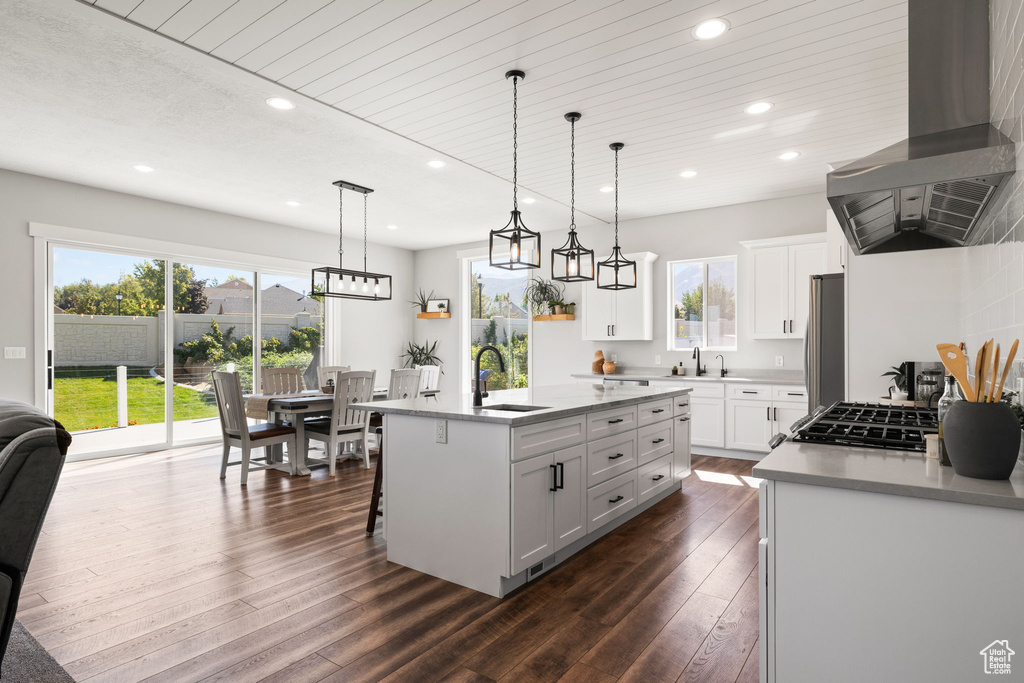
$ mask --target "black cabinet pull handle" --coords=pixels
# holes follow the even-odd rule
[[[622,418],[618,418],[620,419],[608,420],[608,424],[615,424],[623,422],[625,420]]]
[[[742,393],[747,394],[756,394],[759,392],[755,391],[743,390]]]
[[[791,318],[789,327],[789,331],[792,335],[793,331],[793,321]]]
[[[559,483],[556,485],[557,489],[564,489],[564,463],[560,462],[558,464],[557,462]]]
[[[682,417],[678,420],[682,422],[688,421],[691,419],[688,417]]]
[[[656,414],[660,413],[665,412],[664,409],[655,409],[651,411],[653,412],[652,413]]]
[[[653,444],[658,444],[665,441],[665,439],[663,438],[659,438],[652,441]]]
[[[611,460],[614,460],[619,458],[624,457],[625,453],[617,453],[616,455],[607,457]]]
[[[770,407],[766,407],[766,419],[771,422],[771,409]]]
[[[804,396],[804,393],[800,392],[787,392],[788,397],[789,396],[800,396],[800,397]]]
[[[613,499],[609,499],[608,503],[616,503],[620,501],[624,498],[622,495],[620,495]]]
[[[774,418],[777,422],[778,421],[777,408],[778,407],[774,408]]]
[[[787,324],[785,318],[783,321],[783,332],[785,335]]]
[[[552,484],[548,491],[558,491],[557,480],[557,469],[555,464],[550,464],[549,466],[552,472]]]
[[[658,481],[664,478],[664,475],[659,475],[652,477],[653,482],[654,481]]]

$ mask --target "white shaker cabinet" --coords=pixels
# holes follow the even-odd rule
[[[771,400],[752,400],[730,399],[726,402],[726,448],[766,453],[769,452],[768,442],[775,432],[775,423],[773,419],[773,406]]]
[[[596,288],[596,280],[584,283],[580,310],[583,317],[583,339],[594,341],[619,340],[624,341],[653,339],[653,264],[658,255],[650,252],[626,254],[626,258],[637,261],[637,284],[635,288],[614,291]]]
[[[754,339],[804,338],[809,307],[809,280],[812,275],[823,273],[827,271],[825,237],[823,233],[776,240],[763,240],[742,243],[750,250],[749,294],[751,302],[751,331]],[[778,244],[787,241],[796,243]]]
[[[691,426],[690,433],[692,445],[720,448],[725,447],[725,417],[724,412],[725,400],[721,398],[712,398],[691,396]]]

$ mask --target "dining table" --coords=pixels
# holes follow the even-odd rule
[[[292,456],[294,460],[294,474],[298,476],[307,476],[311,473],[308,460],[308,444],[305,434],[304,422],[306,418],[331,415],[335,396],[318,390],[306,390],[299,393],[275,396],[259,393],[245,395],[246,401],[250,398],[269,398],[267,405],[267,421],[279,424],[289,421],[296,431],[296,453]],[[268,456],[268,467],[292,473],[292,466],[284,461],[282,445],[269,446],[271,452]],[[374,389],[372,401],[386,400],[388,395],[388,387],[379,387]],[[424,397],[437,396],[439,390],[427,390],[419,393]]]

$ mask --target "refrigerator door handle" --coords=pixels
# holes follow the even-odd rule
[[[804,372],[808,393],[808,413],[813,412],[817,407],[820,400],[819,374],[820,352],[820,338],[819,332],[821,309],[821,279],[813,276],[810,280],[809,307],[807,326],[804,337]]]

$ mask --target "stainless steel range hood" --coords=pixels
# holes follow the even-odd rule
[[[909,44],[909,138],[827,174],[827,197],[856,254],[880,253],[967,245],[985,212],[1016,167],[1015,143],[989,124],[989,30],[988,3],[981,0],[910,0],[908,4]]]

